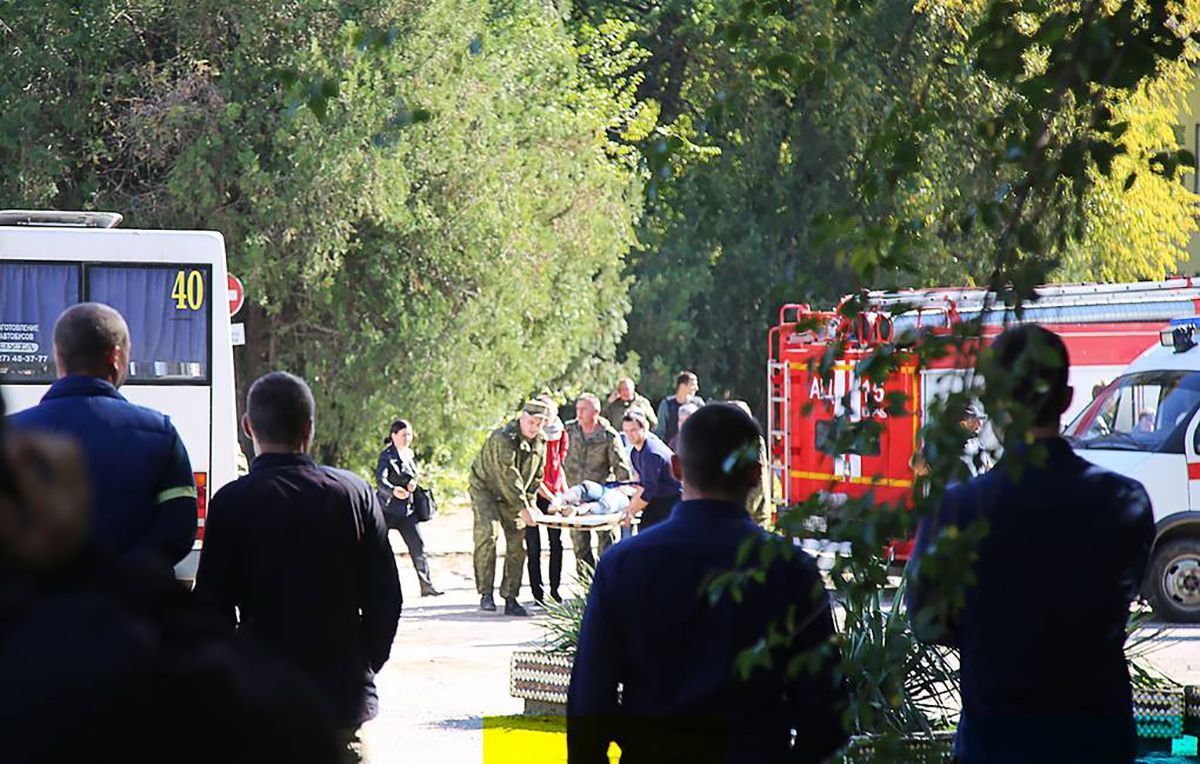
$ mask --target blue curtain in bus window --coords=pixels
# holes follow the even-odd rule
[[[132,347],[129,380],[134,383],[170,380],[206,379],[208,375],[208,315],[211,293],[207,269],[194,266],[154,266],[150,267],[88,267],[88,299],[110,305],[125,315],[132,337]]]
[[[51,382],[56,376],[52,350],[53,326],[58,316],[63,310],[80,300],[80,273],[78,265],[15,263],[0,263],[0,380],[7,382]]]

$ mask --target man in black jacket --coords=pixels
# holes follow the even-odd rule
[[[299,668],[321,693],[352,748],[358,747],[357,728],[378,712],[374,676],[388,659],[400,613],[402,600],[393,553],[388,543],[386,526],[370,486],[350,473],[317,464],[307,453],[313,438],[315,405],[308,384],[293,375],[275,372],[258,379],[250,389],[243,425],[257,452],[249,474],[222,488],[213,498],[207,517],[203,552],[197,576],[196,592],[265,649],[275,652]]]

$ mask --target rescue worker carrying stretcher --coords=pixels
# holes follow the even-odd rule
[[[481,611],[496,611],[493,595],[497,550],[498,527],[504,531],[506,552],[500,594],[505,599],[505,615],[524,616],[529,614],[517,601],[525,561],[524,528],[533,523],[531,512],[535,510],[537,491],[542,482],[546,458],[546,442],[542,433],[550,413],[545,401],[529,400],[518,416],[490,434],[470,470],[469,489],[474,510],[474,570]]]

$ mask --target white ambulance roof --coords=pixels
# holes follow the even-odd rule
[[[1121,375],[1152,371],[1200,371],[1200,344],[1180,353],[1175,351],[1173,347],[1168,347],[1156,344],[1144,352],[1123,371]]]

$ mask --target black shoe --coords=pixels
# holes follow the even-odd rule
[[[551,590],[550,595],[553,600],[558,604],[562,604],[564,600],[557,590]]]
[[[431,585],[422,589],[421,594],[422,597],[431,597],[442,596],[444,593]]]
[[[528,611],[515,599],[506,599],[504,613],[507,616],[525,617],[529,615]]]
[[[539,606],[544,608],[545,604],[544,593],[539,591],[540,592],[533,592],[532,597],[535,603]]]
[[[498,610],[492,594],[488,593],[481,596],[480,607],[481,611],[494,612]]]

